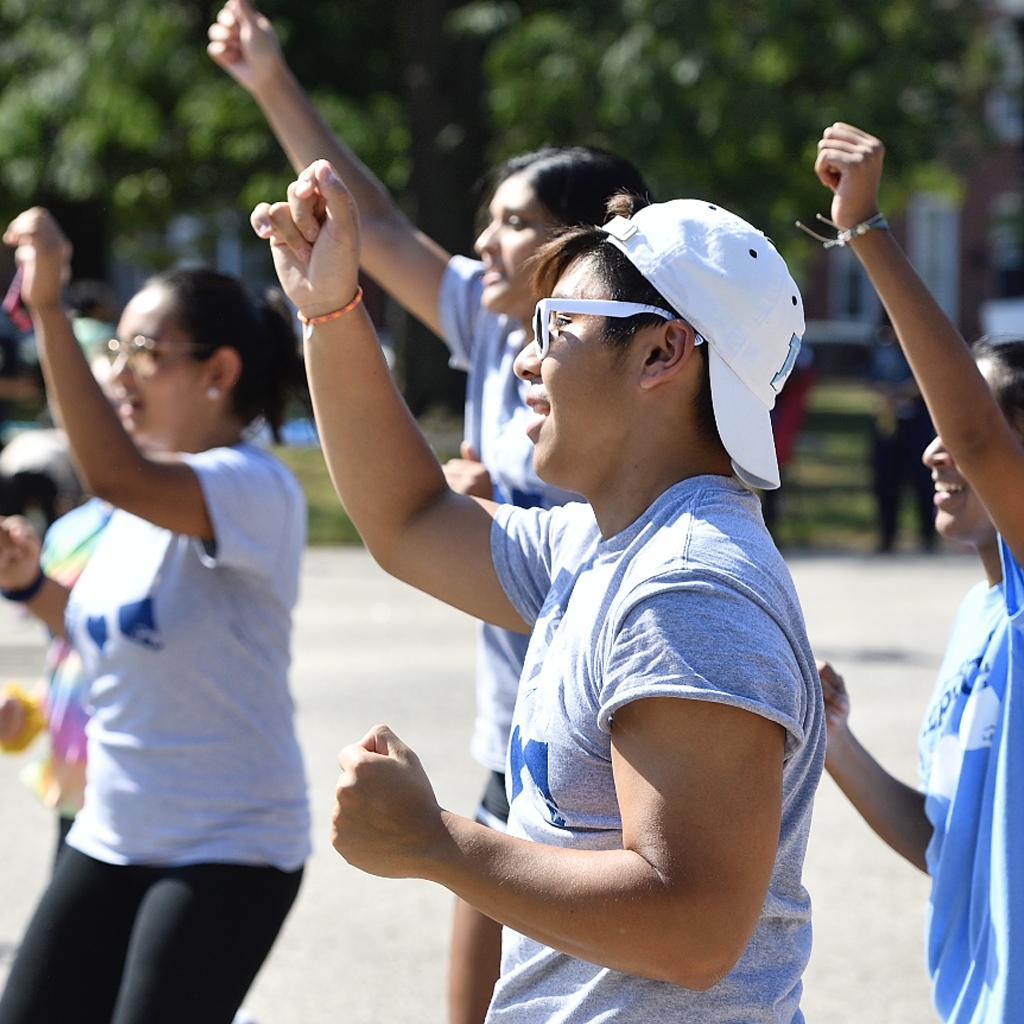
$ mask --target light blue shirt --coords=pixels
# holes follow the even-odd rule
[[[927,852],[928,869],[933,881],[927,916],[927,961],[933,984],[933,1002],[942,1019],[953,1024],[1003,1024],[1024,1020],[1024,954],[1020,929],[1024,927],[1024,693],[1018,693],[1024,680],[1017,680],[1024,658],[1021,624],[1024,613],[1024,573],[1001,540],[1004,583],[991,589],[983,582],[970,591],[959,609],[919,739],[920,773],[926,797],[925,810],[934,830]]]

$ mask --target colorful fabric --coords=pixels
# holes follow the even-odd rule
[[[63,638],[54,636],[49,645],[43,670],[42,707],[51,737],[51,750],[47,758],[31,763],[22,770],[21,777],[47,806],[56,808],[62,816],[73,817],[81,807],[85,783],[87,703],[87,689],[81,660],[73,647]],[[112,509],[98,499],[92,499],[55,521],[45,536],[40,563],[47,575],[68,588],[73,587],[89,559],[110,518]]]

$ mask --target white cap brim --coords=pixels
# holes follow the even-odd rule
[[[714,414],[720,437],[738,476],[749,486],[763,490],[777,489],[781,483],[769,410],[730,368],[711,343],[707,347]]]

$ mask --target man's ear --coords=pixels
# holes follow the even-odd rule
[[[683,372],[691,372],[696,341],[694,329],[685,321],[676,319],[663,324],[657,331],[653,331],[645,349],[643,366],[641,370],[640,386],[644,389],[650,389],[673,379]]]

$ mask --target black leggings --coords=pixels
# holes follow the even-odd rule
[[[271,947],[298,892],[303,869],[288,874],[272,867],[225,864],[201,864],[175,868],[108,865],[67,847],[61,855],[51,885],[44,894],[14,962],[0,1004],[0,1024],[53,1024],[60,1021],[100,1024],[229,1024]]]

